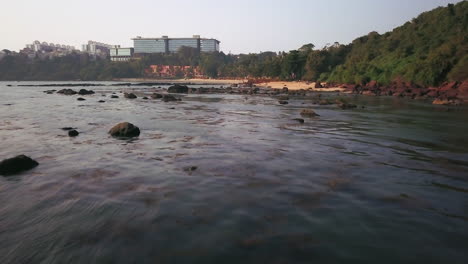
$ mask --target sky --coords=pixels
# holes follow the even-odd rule
[[[158,37],[165,35],[172,37],[190,37],[194,35],[221,40],[221,50],[226,53],[255,53],[265,51],[287,51],[299,48],[304,44],[311,43],[320,48],[329,43],[339,42],[345,44],[372,31],[383,33],[401,25],[422,13],[447,4],[461,2],[456,0],[231,0],[227,1],[219,0],[83,0],[76,1],[57,0],[0,0],[0,48],[18,51],[26,45],[36,40],[59,44],[72,45],[79,49],[89,40],[128,47],[134,46],[131,38],[138,36],[147,37]]]

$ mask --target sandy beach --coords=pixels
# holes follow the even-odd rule
[[[149,79],[133,78],[128,79],[118,79],[118,81],[131,82],[157,82],[180,83],[208,84],[219,85],[223,85],[242,84],[247,82],[247,79]],[[306,90],[311,89],[315,91],[329,92],[336,91],[345,91],[345,89],[340,87],[324,88],[315,88],[315,82],[295,81],[275,81],[271,82],[267,82],[255,84],[260,87],[268,87],[274,89],[282,89],[286,87],[290,90],[299,90],[303,89]]]

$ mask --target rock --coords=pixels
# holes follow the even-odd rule
[[[304,123],[306,121],[304,119],[300,118],[294,118],[296,119],[291,119],[300,123]]]
[[[39,163],[31,158],[24,155],[20,155],[13,158],[7,159],[0,162],[0,175],[8,176],[11,175],[27,170],[29,170],[39,165]]]
[[[466,103],[468,100],[468,81],[465,81],[461,83],[458,88],[458,93],[457,97],[460,99],[464,100]]]
[[[110,98],[116,99],[120,97],[116,95],[112,95]]]
[[[434,105],[459,105],[463,102],[461,100],[457,100],[451,99],[452,100],[447,99],[437,98],[431,103]]]
[[[105,103],[105,101],[103,100],[99,100],[98,103]]]
[[[188,87],[184,85],[180,85],[176,84],[176,85],[169,87],[167,91],[169,93],[188,93],[189,88]]]
[[[286,105],[290,103],[289,102],[284,100],[281,100],[277,102],[282,105]]]
[[[323,87],[319,81],[316,81],[315,84],[314,88],[315,87],[316,88],[323,88]]]
[[[140,129],[132,124],[127,122],[123,122],[116,125],[111,129],[110,129],[108,133],[112,136],[115,137],[136,137],[140,135]]]
[[[152,99],[158,99],[163,98],[163,95],[162,95],[158,93],[153,93],[151,96]]]
[[[73,95],[77,94],[77,92],[71,89],[64,89],[57,91],[57,93],[67,95]]]
[[[131,93],[124,93],[124,97],[128,99],[136,99],[137,97],[135,94]]]
[[[289,100],[289,96],[281,96],[277,98],[279,99],[278,100],[282,101],[286,101]]]
[[[300,114],[301,116],[306,117],[312,117],[319,116],[319,115],[315,113],[312,109],[303,109]]]
[[[64,128],[60,128],[65,131],[73,130],[75,128],[69,127],[62,127]]]
[[[162,99],[164,102],[178,101],[181,99],[178,99],[175,97],[171,95],[164,95]]]
[[[196,166],[188,166],[190,167],[186,167],[185,166],[184,171],[188,172],[192,172],[198,169],[198,167]]]
[[[91,90],[81,89],[80,89],[78,93],[80,95],[85,95],[94,94],[95,92]]]
[[[143,97],[142,99],[146,100],[150,99],[148,97]]]
[[[286,86],[282,88],[282,92],[287,93],[289,92],[288,86],[287,88]]]
[[[79,97],[81,98],[77,98],[78,101],[85,101],[86,99]]]
[[[346,103],[342,102],[338,104],[338,108],[339,107],[342,109],[350,109],[357,108],[357,105],[352,104],[348,103]]]
[[[330,100],[326,99],[322,99],[317,103],[320,105],[330,105],[335,104]]]
[[[75,137],[79,135],[79,132],[76,130],[70,130],[68,133],[69,137]]]

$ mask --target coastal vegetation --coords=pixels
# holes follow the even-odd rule
[[[451,4],[426,12],[390,32],[383,34],[373,32],[361,37],[346,45],[338,43],[330,44],[318,50],[313,44],[306,44],[298,49],[287,52],[266,52],[255,54],[246,54],[234,55],[221,52],[209,53],[200,53],[195,49],[184,47],[174,54],[154,54],[141,57],[128,62],[114,62],[104,59],[93,59],[86,54],[76,54],[43,60],[36,58],[31,59],[21,55],[7,55],[0,62],[0,80],[109,80],[119,78],[138,78],[147,77],[147,68],[151,65],[198,66],[204,75],[211,78],[263,78],[294,81],[292,80],[319,81],[338,83],[363,84],[373,81],[386,85],[396,79],[424,86],[435,86],[447,81],[463,81],[468,79],[468,1],[463,1],[455,5]]]

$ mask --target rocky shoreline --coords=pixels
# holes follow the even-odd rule
[[[336,87],[343,88],[350,93],[371,96],[391,96],[403,98],[408,98],[418,100],[432,100],[432,103],[438,105],[453,105],[468,104],[468,81],[460,82],[447,82],[438,87],[423,87],[415,84],[402,81],[395,81],[388,85],[381,85],[375,81],[371,81],[365,85],[343,84],[339,85],[330,83],[322,86],[325,87]]]

